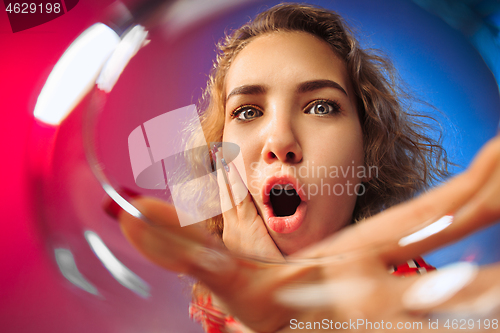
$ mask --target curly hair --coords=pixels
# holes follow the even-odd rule
[[[411,101],[419,101],[406,93],[399,81],[392,63],[377,50],[362,50],[352,31],[346,24],[340,15],[332,11],[310,5],[285,3],[275,6],[261,13],[252,21],[244,25],[223,39],[218,45],[219,52],[212,70],[203,99],[201,122],[205,137],[195,137],[190,139],[201,143],[222,141],[224,122],[225,88],[224,83],[227,72],[236,56],[254,39],[263,35],[278,32],[306,32],[319,38],[329,45],[335,54],[345,62],[354,89],[363,136],[365,166],[376,166],[379,171],[378,176],[365,183],[365,194],[358,197],[353,214],[353,221],[358,221],[371,216],[387,208],[410,198],[436,181],[448,175],[448,160],[445,151],[440,143],[441,138],[435,139],[431,135],[434,128],[429,123],[434,118],[412,111]],[[207,220],[208,229],[222,237],[223,219],[220,215]],[[213,198],[204,198],[208,201]]]

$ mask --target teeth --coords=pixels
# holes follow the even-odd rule
[[[276,184],[273,186],[273,190],[283,190],[281,189],[288,190],[293,190],[294,188],[292,184]]]

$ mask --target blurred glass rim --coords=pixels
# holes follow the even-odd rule
[[[150,0],[137,3],[135,9],[128,10],[120,1],[107,8],[111,19],[104,23],[96,23],[84,31],[67,49],[53,68],[37,100],[34,111],[35,118],[47,124],[56,126],[62,122],[97,83],[100,89],[109,93],[130,60],[139,50],[143,46],[147,44],[147,29],[161,25],[166,36],[173,38],[192,26],[215,15],[220,15],[226,11],[255,0],[216,0],[208,2],[201,0]],[[158,15],[162,19],[147,20]],[[156,13],[157,9],[162,10],[161,14]],[[133,22],[136,15],[138,22]],[[146,29],[142,24],[149,26]]]
[[[87,76],[86,80],[78,79],[76,75],[68,75],[68,79],[79,83],[76,92],[61,94],[61,88],[67,89],[72,86],[70,82],[65,82],[63,78],[58,77],[57,83],[60,88],[43,89],[39,97],[39,103],[45,103],[52,96],[70,95],[74,99],[62,105],[64,110],[51,122],[46,121],[44,117],[47,113],[35,108],[35,118],[56,126],[60,124],[80,101],[92,89],[92,99],[101,99],[104,92],[109,94],[129,60],[147,43],[147,30],[141,25],[132,25],[120,36],[114,32],[119,39],[114,39],[110,33],[110,28],[101,23],[93,26],[91,32],[102,31],[99,35],[105,37],[107,41],[101,40],[97,45],[108,44],[108,49],[99,48],[99,59],[91,65],[94,70],[82,70]],[[175,1],[161,14],[163,18],[153,25],[164,25],[167,36],[176,36],[200,21],[204,20],[246,3],[263,1],[259,0],[218,0],[209,2],[201,0]],[[91,169],[106,193],[123,209],[130,214],[147,222],[147,218],[135,207],[130,203],[131,197],[125,193],[118,191],[103,171],[97,158],[93,144],[85,144],[85,151]],[[71,73],[68,68],[81,68],[82,53],[73,51],[81,47],[84,41],[88,46],[90,32],[86,31],[70,46],[56,66],[47,81],[46,86],[54,79],[53,72],[56,78],[63,73]],[[93,125],[100,110],[96,108],[87,114],[89,118],[85,121],[84,142],[93,143]],[[291,260],[298,264],[310,264],[336,261],[340,258],[351,257],[357,257],[358,253],[351,253],[347,255],[338,255],[331,258],[323,258],[313,259],[313,262],[300,260]],[[76,64],[70,57],[78,54],[79,59]],[[45,107],[53,112],[54,107]],[[160,1],[163,5],[171,1]],[[95,49],[95,44],[87,49]],[[262,258],[253,258],[263,262]],[[89,103],[94,106],[100,103]],[[61,62],[64,66],[58,67]]]

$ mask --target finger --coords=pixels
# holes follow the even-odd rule
[[[137,198],[133,203],[149,221],[147,223],[123,211],[118,216],[123,233],[131,243],[151,261],[167,269],[193,276],[202,282],[222,300],[235,314],[258,327],[279,327],[286,316],[287,310],[281,307],[273,306],[272,293],[278,286],[295,279],[307,273],[308,269],[299,267],[294,270],[283,271],[283,265],[275,265],[260,263],[235,257],[225,250],[210,242],[210,238],[206,238],[202,228],[197,225],[180,227],[179,221],[175,207],[157,199],[147,198]]]
[[[133,205],[138,208],[148,221],[148,223],[129,214],[122,210],[118,216],[123,233],[131,243],[149,258],[166,268],[178,271],[177,266],[173,267],[169,267],[170,259],[173,263],[185,260],[188,264],[191,260],[189,256],[191,250],[206,246],[212,247],[217,246],[199,225],[193,225],[185,227],[180,226],[178,215],[180,213],[171,205],[157,199],[143,197],[134,199]],[[173,255],[165,256],[165,251],[170,251]]]
[[[228,178],[230,183],[231,189],[236,207],[237,214],[240,221],[249,223],[254,222],[258,215],[258,213],[252,198],[245,184],[242,179],[238,170],[235,164],[232,161],[228,166]]]
[[[455,223],[463,226],[463,228],[471,230],[476,227],[485,226],[500,220],[500,162],[498,162],[495,169],[491,173],[491,175],[485,184],[474,196],[470,201],[455,214]],[[500,146],[498,154],[500,157]]]
[[[118,216],[121,228],[125,236],[137,249],[153,262],[167,269],[182,273],[190,274],[205,282],[208,281],[212,286],[227,285],[227,273],[236,271],[244,262],[235,260],[206,233],[202,227],[195,224],[181,228],[175,207],[158,199],[141,197],[136,199],[132,202],[147,219],[149,224],[123,211]],[[223,282],[218,283],[218,279]]]
[[[223,158],[223,164],[227,173],[228,178],[235,205],[239,205],[247,198],[249,193],[247,187],[243,181],[241,177],[240,173],[233,162],[230,162],[230,165],[226,164],[225,160]],[[247,199],[247,203],[249,202]]]
[[[224,192],[229,194],[230,198],[224,198],[227,207],[227,203],[230,199],[236,209],[231,209],[223,210],[223,215],[225,219],[228,219],[234,223],[239,224],[247,222],[251,223],[255,220],[258,214],[252,199],[246,186],[241,177],[240,173],[233,162],[227,164],[224,158],[218,153],[216,153],[218,162],[221,166],[219,172],[223,174],[220,178],[224,177],[230,190]],[[241,162],[241,154],[235,158]],[[223,187],[221,179],[218,186]]]
[[[238,170],[233,162],[227,164],[224,158],[220,157],[220,152],[216,153],[218,164],[219,162],[221,166],[218,171],[221,176],[218,176],[219,186],[227,189],[224,193],[224,197],[220,200],[224,200],[227,208],[229,201],[232,204],[231,209],[223,210],[223,214],[224,220],[228,222],[223,226],[227,230],[228,227],[242,228],[247,227],[254,222],[258,215],[256,208],[245,184],[242,179]],[[222,182],[224,179],[224,185]]]
[[[359,224],[352,228],[348,228],[298,255],[303,256],[316,256],[333,255],[343,253],[359,253],[364,252],[378,255],[388,264],[396,264],[450,242],[466,235],[474,226],[452,223],[438,232],[432,233],[432,225],[445,215],[456,211],[465,204],[487,183],[489,178],[498,165],[500,138],[497,137],[485,146],[473,163],[468,171],[456,177],[446,184],[414,200],[391,208]],[[403,245],[399,242],[404,238],[421,231],[430,226],[429,234],[412,243]]]
[[[437,317],[441,316],[443,319],[456,317],[458,314],[467,318],[477,317],[494,319],[500,312],[500,264],[480,268],[470,263],[462,262],[445,267],[439,271],[430,273],[408,284],[402,296],[402,306],[410,312],[419,313],[434,313]]]
[[[382,268],[378,265],[373,265],[373,260],[366,258],[361,258],[355,261],[343,260],[328,262],[319,262],[314,266],[310,265],[310,273],[317,271],[316,276],[310,274],[306,276],[309,280],[302,279],[294,281],[290,284],[284,286],[276,291],[276,297],[279,302],[290,307],[306,310],[321,309],[321,308],[339,306],[346,308],[350,307],[362,311],[361,306],[365,307],[371,301],[376,298],[379,304],[387,299],[388,293],[384,299],[381,299],[374,294],[381,289],[384,281],[391,280],[391,283],[393,277],[387,274],[387,270]],[[292,262],[288,268],[283,271],[293,272],[293,268],[297,269],[297,263]]]
[[[488,143],[473,164],[468,172],[472,180],[484,184],[465,205],[456,212],[454,225],[460,225],[462,229],[471,231],[483,226],[488,225],[500,219],[500,135]],[[482,182],[475,179],[482,179]],[[483,180],[486,176],[488,178]]]
[[[460,175],[445,186],[437,189],[415,200],[393,207],[358,224],[351,228],[347,228],[296,255],[300,257],[313,257],[341,255],[345,256],[349,255],[355,257],[361,255],[370,255],[382,258],[387,265],[401,263],[438,245],[431,236],[403,247],[399,244],[400,240],[422,230],[437,221],[443,216],[456,209],[472,195],[471,190],[463,191],[463,185],[467,181]]]
[[[217,181],[219,186],[219,190],[221,207],[221,213],[222,211],[224,217],[233,217],[228,215],[224,215],[227,212],[236,216],[234,209],[234,205],[230,191],[229,184],[226,173],[221,161],[221,153],[218,151],[214,153],[216,161]]]

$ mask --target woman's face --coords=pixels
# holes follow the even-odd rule
[[[363,193],[362,181],[369,176],[364,167],[362,132],[356,109],[354,94],[344,62],[336,56],[327,43],[309,34],[301,32],[279,32],[258,37],[249,43],[235,58],[227,74],[225,84],[225,122],[223,141],[238,144],[242,153],[243,161],[235,164],[238,170],[245,168],[247,186],[273,240],[284,254],[291,254],[335,232],[350,223],[357,197],[356,192]]]

